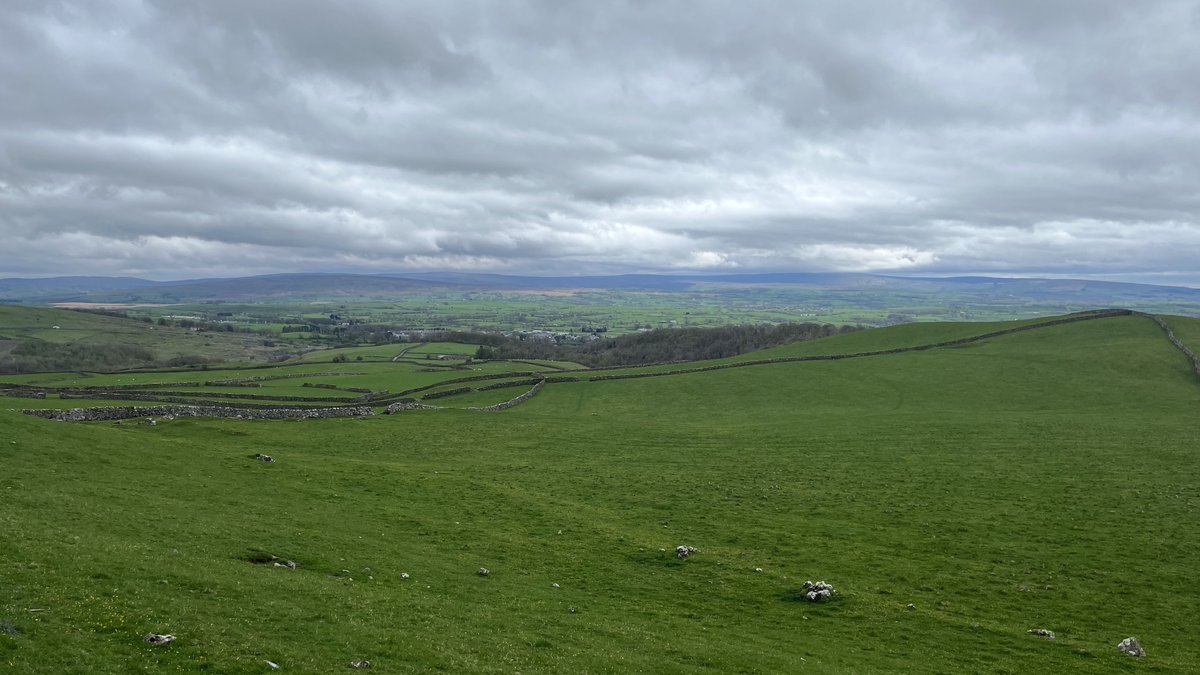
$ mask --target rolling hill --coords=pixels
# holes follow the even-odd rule
[[[1190,673],[1200,669],[1195,630],[1200,624],[1200,476],[1195,425],[1200,385],[1192,365],[1147,316],[1123,315],[1045,325],[953,346],[837,360],[771,363],[648,378],[558,382],[518,407],[494,414],[448,409],[351,419],[259,422],[184,418],[156,424],[63,424],[0,409],[4,427],[0,564],[7,593],[0,601],[0,661],[14,672],[159,670],[265,672],[268,659],[290,672],[331,672],[363,659],[384,672],[592,672],[1124,672]],[[944,342],[989,332],[976,324],[902,325],[798,344],[787,354],[847,354]],[[389,361],[337,364],[360,375],[334,375],[329,364],[299,364],[319,383],[359,377],[396,390],[422,367]],[[829,603],[809,603],[801,592],[807,579],[827,580],[837,591]],[[1116,651],[1118,640],[1138,636],[1150,655],[1141,663]],[[1167,317],[1185,342],[1200,336],[1197,320]],[[144,644],[147,633],[171,633],[179,639],[167,649]],[[700,549],[684,560],[673,554],[682,544]],[[295,570],[272,565],[271,555],[297,563]],[[1054,642],[1027,633],[1051,629]]]
[[[384,275],[340,274],[281,274],[234,278],[154,282],[136,279],[65,277],[54,279],[0,279],[0,300],[45,304],[55,302],[190,304],[201,303],[276,303],[300,301],[410,300],[451,293],[469,297],[480,292],[496,294],[504,302],[506,293],[561,293],[566,292],[623,293],[622,302],[653,304],[667,300],[687,304],[700,295],[719,305],[799,307],[825,305],[912,312],[923,307],[947,308],[981,306],[996,308],[1012,317],[1063,312],[1093,307],[1115,306],[1188,315],[1200,315],[1200,289],[1084,280],[982,277],[918,278],[848,273],[794,273],[702,275],[631,275],[548,277],[463,273],[415,273]]]

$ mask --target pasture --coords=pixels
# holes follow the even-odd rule
[[[581,381],[551,382],[531,401],[497,414],[458,409],[510,399],[529,387],[475,391],[429,401],[448,408],[351,419],[284,421],[177,419],[156,424],[61,423],[21,415],[15,408],[77,405],[72,399],[0,399],[0,540],[0,626],[0,663],[13,672],[268,672],[268,659],[287,672],[335,673],[364,658],[380,672],[1079,672],[1200,671],[1200,544],[1193,534],[1200,529],[1200,383],[1187,360],[1145,316],[1120,316],[1041,327],[950,347],[838,360],[786,362],[631,379],[591,379],[634,371],[572,371]],[[289,375],[240,392],[267,395],[341,395],[304,382],[398,392],[482,374],[498,378],[466,383],[474,389],[533,365],[477,362],[467,371],[392,360],[365,360],[204,373],[211,380]],[[784,347],[744,358],[849,354],[936,343],[991,332],[996,325],[897,326]],[[179,388],[184,373],[0,379],[42,386],[108,386],[129,377]],[[830,603],[807,603],[800,590],[807,579],[829,581],[838,591]],[[1118,640],[1137,635],[1150,653],[1143,661],[1116,653]],[[1200,322],[1168,317],[1180,338],[1197,349]],[[171,633],[179,640],[159,649],[141,641],[146,633]],[[298,563],[295,570],[254,563],[270,555]],[[672,554],[679,544],[700,549],[685,561]],[[1055,631],[1055,642],[1026,634],[1037,627]],[[238,387],[200,384],[196,393],[232,391]]]

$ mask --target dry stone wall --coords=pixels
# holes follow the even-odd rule
[[[124,406],[60,409],[22,410],[26,414],[51,420],[75,422],[109,421],[145,417],[200,417],[234,419],[275,420],[298,419],[315,419],[371,416],[375,414],[373,409],[368,406],[324,408],[273,408],[255,409],[221,406],[193,406],[161,405],[157,406]]]
[[[975,336],[936,343],[883,350],[843,354],[785,357],[751,360],[698,367],[649,372],[623,373],[590,377],[587,381],[600,381],[664,376],[777,363],[841,360],[927,350],[948,347],[977,342],[1005,335],[1058,325],[1118,316],[1124,316],[1135,314],[1131,310],[1115,309],[1076,314],[1060,319],[995,331]]]
[[[545,380],[539,380],[531,389],[520,395],[514,398],[496,405],[484,407],[472,407],[467,409],[471,411],[482,412],[497,412],[511,408],[528,400],[540,392],[545,385]]]
[[[1195,373],[1200,377],[1200,358],[1175,335],[1173,329],[1161,318],[1155,315],[1138,313],[1141,315],[1148,317],[1157,324],[1164,332],[1169,341],[1181,352],[1188,358]]]

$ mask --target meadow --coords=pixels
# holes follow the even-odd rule
[[[269,672],[268,659],[287,672],[335,673],[364,658],[379,672],[985,672],[1200,672],[1200,541],[1200,432],[1196,425],[1200,385],[1192,365],[1146,316],[1119,316],[1040,327],[956,346],[832,361],[785,362],[633,379],[591,379],[639,370],[573,371],[580,381],[550,383],[529,402],[497,414],[461,409],[511,398],[529,387],[476,391],[429,401],[446,409],[349,419],[282,421],[177,419],[156,424],[60,423],[21,415],[17,408],[79,405],[54,395],[53,386],[181,383],[201,372],[0,377],[49,388],[48,399],[0,398],[0,589],[0,663],[13,672]],[[478,375],[504,376],[531,365],[481,362],[439,368],[425,363],[450,348],[433,344],[393,362],[386,351],[347,352],[348,359],[203,373],[209,379],[289,374],[241,391],[338,395],[303,383],[398,391]],[[781,347],[737,359],[861,353],[944,342],[1015,325],[901,325]],[[809,603],[800,592],[807,579],[828,581],[838,590],[831,603]],[[1200,348],[1200,320],[1166,317],[1181,340]],[[1116,652],[1118,640],[1139,636],[1150,655],[1141,661]],[[141,641],[146,633],[172,633],[178,641],[161,649]],[[271,555],[298,563],[295,570],[254,563]],[[700,549],[684,561],[672,553],[681,544]],[[1026,633],[1036,627],[1055,631],[1053,642]]]

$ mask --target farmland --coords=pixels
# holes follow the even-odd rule
[[[383,672],[626,672],[1194,672],[1200,668],[1200,541],[1200,433],[1195,424],[1200,388],[1193,365],[1147,316],[1121,315],[1056,322],[909,324],[802,342],[717,362],[592,371],[556,364],[466,360],[469,345],[393,344],[320,352],[268,367],[153,372],[32,374],[0,378],[46,398],[1,398],[0,481],[0,618],[14,630],[0,636],[0,663],[15,672],[266,672],[268,659],[290,672],[332,672],[364,658]],[[154,403],[84,397],[93,392],[171,392],[196,403],[323,404],[320,399],[377,396],[368,405],[464,389],[420,402],[442,408],[346,419],[266,421],[195,418],[75,424],[32,418],[17,409]],[[527,392],[530,378],[548,378],[537,397],[500,414],[470,411]],[[827,579],[838,591],[830,603],[808,603],[800,592],[806,579]],[[1200,320],[1165,317],[1181,341],[1200,349]],[[1127,636],[1139,636],[1150,654],[1141,662],[1115,652]],[[146,633],[172,633],[179,640],[164,649],[143,643]],[[252,563],[270,555],[297,562],[296,570]],[[700,549],[685,561],[672,554],[679,544]],[[1055,631],[1054,642],[1026,634],[1036,627]]]

